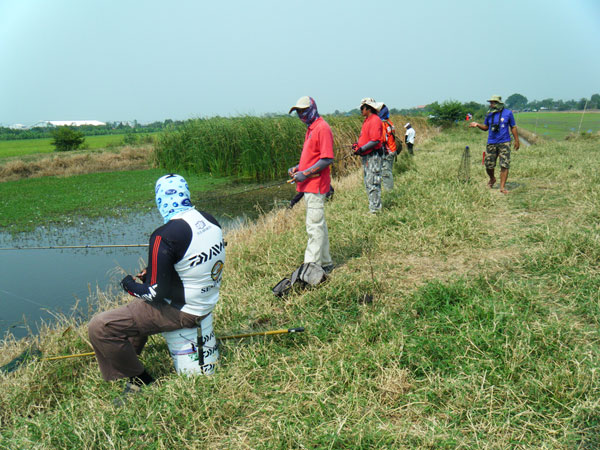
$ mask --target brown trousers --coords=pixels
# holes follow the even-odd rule
[[[136,298],[130,303],[118,308],[97,314],[91,320],[88,326],[88,332],[103,378],[107,381],[140,375],[144,371],[144,367],[138,358],[144,347],[149,336],[166,331],[196,327],[202,317],[182,312],[164,302],[149,303]]]

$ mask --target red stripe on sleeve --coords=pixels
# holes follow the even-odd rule
[[[161,240],[161,236],[157,236],[154,243],[152,254],[152,274],[150,282],[150,286],[156,284],[157,272],[157,260],[158,252]]]

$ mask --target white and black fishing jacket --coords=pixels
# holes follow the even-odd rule
[[[149,256],[146,277],[143,283],[137,283],[131,278],[123,283],[123,287],[132,295],[150,302],[157,301],[165,301],[183,312],[199,316],[204,316],[213,310],[218,300],[225,257],[225,245],[221,227],[214,217],[207,213],[191,208],[177,214],[164,225],[155,230],[150,239]]]

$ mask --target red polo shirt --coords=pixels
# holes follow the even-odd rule
[[[306,134],[298,168],[298,171],[303,171],[313,166],[319,159],[326,158],[334,158],[333,147],[333,135],[330,127],[324,119],[320,117],[308,127]],[[330,167],[327,167],[317,174],[319,176],[312,178],[308,178],[302,182],[298,182],[296,188],[298,192],[318,193],[324,194],[330,191]]]
[[[375,114],[371,114],[363,123],[360,134],[358,142],[358,146],[361,147],[371,141],[379,141],[379,144],[365,154],[371,153],[374,150],[380,149],[384,140],[382,122],[380,118]]]

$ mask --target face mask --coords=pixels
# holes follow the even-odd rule
[[[496,103],[492,106],[491,104],[490,107],[489,112],[497,112],[502,110],[503,108],[503,104]]]
[[[310,126],[316,119],[320,117],[317,108],[316,103],[314,99],[310,98],[310,106],[306,109],[301,111],[297,110],[298,117],[307,125]]]
[[[175,174],[170,174],[162,177],[157,181],[155,186],[156,202],[158,209],[164,220],[166,224],[174,215],[192,208],[189,189],[185,179],[179,175]]]

